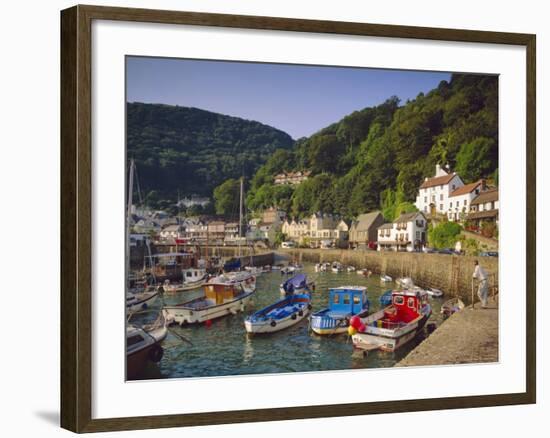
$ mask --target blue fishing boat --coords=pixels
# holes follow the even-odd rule
[[[292,294],[262,309],[247,317],[244,323],[246,331],[253,334],[268,333],[276,332],[297,324],[302,320],[307,317],[311,308],[311,297],[308,292],[303,294]]]
[[[379,299],[380,305],[381,307],[385,307],[389,306],[392,302],[392,291],[393,290],[389,289],[381,295]]]
[[[311,291],[314,287],[314,282],[308,282],[307,275],[302,273],[292,277],[284,282],[280,286],[280,290],[281,294],[285,295],[298,294]]]
[[[329,290],[329,307],[312,314],[310,322],[312,330],[316,333],[322,335],[343,333],[347,332],[349,321],[352,316],[367,317],[370,303],[367,297],[367,288],[363,286],[342,286]]]

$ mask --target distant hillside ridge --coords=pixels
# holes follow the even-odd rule
[[[276,149],[291,149],[295,141],[288,134],[280,130],[261,123],[190,107],[140,103],[127,103],[127,159],[134,158],[137,166],[140,188],[147,201],[154,205],[157,200],[169,200],[175,202],[178,196],[182,197],[194,194],[212,197],[213,189],[229,178],[251,177]]]

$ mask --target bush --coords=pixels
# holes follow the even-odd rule
[[[452,222],[443,222],[434,227],[430,226],[428,233],[429,246],[440,249],[441,248],[453,248],[456,243],[459,239],[460,234],[462,231],[462,227],[458,223]]]

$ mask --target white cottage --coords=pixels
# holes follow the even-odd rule
[[[405,213],[400,216],[392,223],[382,225],[378,229],[378,250],[409,251],[420,250],[426,241],[427,220],[422,212]]]
[[[457,173],[448,173],[437,163],[434,177],[430,178],[425,178],[419,189],[415,204],[418,210],[426,214],[433,215],[437,213],[444,214],[448,214],[449,205],[451,194],[464,185],[464,183]]]

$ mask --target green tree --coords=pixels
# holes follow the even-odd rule
[[[495,170],[495,165],[498,161],[498,146],[495,140],[491,138],[479,137],[468,143],[463,144],[459,152],[456,157],[456,170],[463,179],[467,181],[474,181],[480,178],[489,176]]]
[[[430,225],[428,233],[428,240],[430,245],[435,248],[453,248],[459,238],[462,231],[462,227],[456,222],[445,221],[440,223],[434,227]]]
[[[213,194],[215,202],[215,209],[216,213],[227,217],[236,217],[239,211],[240,195],[240,182],[235,179],[228,179],[220,185],[215,188]]]

